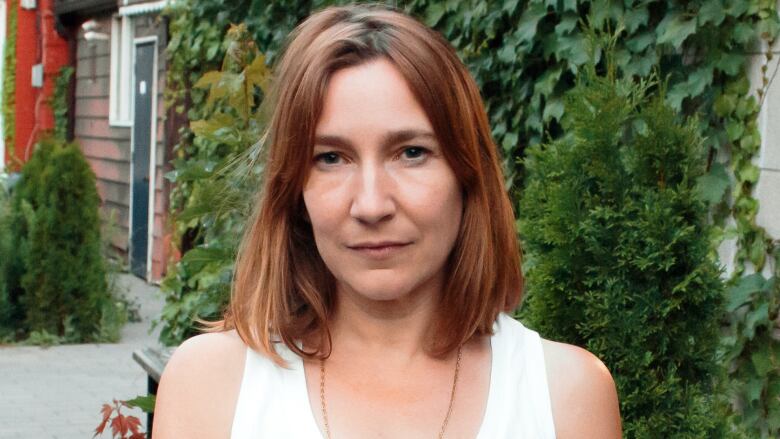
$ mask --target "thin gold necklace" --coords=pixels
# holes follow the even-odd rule
[[[447,412],[438,435],[438,439],[442,439],[452,412],[459,372],[462,352],[461,351],[462,346],[459,346],[457,352],[457,356],[452,386]],[[320,401],[325,433],[327,439],[331,439],[331,435],[327,412],[327,407],[325,397],[325,359],[320,359]]]

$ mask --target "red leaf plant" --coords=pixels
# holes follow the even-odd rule
[[[97,426],[93,439],[102,434],[107,425],[110,423],[112,432],[112,438],[121,439],[147,439],[146,433],[140,431],[141,422],[139,418],[135,416],[126,416],[121,413],[121,407],[131,408],[132,406],[128,405],[126,401],[120,401],[113,399],[114,406],[107,404],[103,404],[101,411],[103,417],[102,422]]]

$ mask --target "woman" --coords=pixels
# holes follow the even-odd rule
[[[506,315],[520,302],[522,279],[511,204],[503,188],[503,176],[477,86],[445,39],[408,16],[376,6],[328,8],[310,17],[294,31],[277,69],[265,180],[256,215],[245,236],[237,263],[230,309],[210,333],[196,336],[177,348],[160,382],[154,428],[154,438],[436,438],[617,438],[621,434],[615,383],[601,361],[580,348],[544,340]]]

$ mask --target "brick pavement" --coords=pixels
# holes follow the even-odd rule
[[[157,332],[149,334],[152,319],[158,318],[163,302],[162,295],[157,287],[151,286],[131,275],[122,274],[119,279],[122,288],[139,303],[142,322],[127,324],[123,330],[121,342],[116,344],[93,344],[41,347],[0,347],[0,439],[92,439],[94,429],[101,420],[100,410],[103,403],[116,399],[128,399],[146,393],[146,374],[132,359],[132,351],[142,347],[157,344]],[[139,409],[122,412],[140,417],[145,430],[146,416]],[[109,438],[111,434],[104,434],[101,438]]]

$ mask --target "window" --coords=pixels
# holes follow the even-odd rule
[[[131,17],[127,16],[116,16],[112,18],[111,33],[111,56],[109,94],[109,124],[117,126],[132,126],[131,98],[133,65],[132,67],[132,53],[133,35]]]

